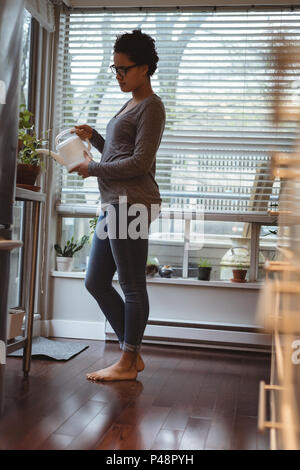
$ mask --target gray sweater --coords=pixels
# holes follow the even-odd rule
[[[159,189],[155,180],[156,162],[156,153],[160,144],[165,124],[165,110],[162,101],[156,94],[152,94],[128,111],[119,116],[120,112],[125,109],[130,100],[126,102],[120,110],[107,124],[105,140],[94,128],[90,142],[103,154],[100,162],[91,161],[88,166],[89,176],[97,176],[102,206],[119,202],[119,196],[126,196],[129,204],[140,203],[148,207],[152,204],[161,204],[161,199]]]

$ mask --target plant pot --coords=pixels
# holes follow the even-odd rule
[[[202,267],[198,266],[198,280],[205,280],[209,281],[210,279],[211,271],[212,267]]]
[[[18,163],[17,168],[17,177],[16,182],[17,184],[21,184],[34,185],[38,176],[40,172],[40,166],[26,164]]]
[[[232,270],[233,274],[233,277],[232,282],[246,282],[246,278],[247,270],[245,269],[234,269]]]
[[[160,277],[167,278],[171,278],[173,271],[172,267],[169,265],[165,265],[161,267],[159,267],[159,273]]]
[[[147,264],[146,267],[146,275],[148,276],[152,276],[152,277],[156,275],[154,274],[157,274],[159,270],[158,266],[155,264]]]
[[[56,257],[57,266],[57,270],[59,271],[63,271],[68,272],[72,271],[73,262],[73,258],[69,257]]]

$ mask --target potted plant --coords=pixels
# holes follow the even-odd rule
[[[90,236],[84,235],[80,241],[74,241],[74,237],[67,241],[63,248],[59,245],[55,243],[54,247],[57,254],[56,260],[57,262],[57,271],[72,271],[73,257],[75,253],[82,249],[85,244],[89,239]]]
[[[91,243],[93,238],[94,232],[95,232],[98,219],[98,216],[95,217],[89,220],[90,233],[89,237],[88,242]],[[86,256],[86,269],[87,269],[89,261],[89,256],[90,255]]]
[[[20,151],[23,145],[23,141],[20,134],[22,130],[30,130],[32,126],[31,121],[32,116],[33,118],[33,113],[26,109],[26,105],[21,103],[20,107],[19,116],[19,124],[18,145],[18,152]]]
[[[211,270],[212,269],[211,264],[207,261],[209,260],[200,258],[198,265],[198,280],[205,280],[209,281],[210,280]]]
[[[246,279],[247,269],[245,269],[244,265],[237,265],[233,270],[232,268],[233,277],[234,278],[230,280],[233,282],[238,282],[243,283],[247,282]]]
[[[38,139],[34,130],[34,125],[30,122],[33,115],[34,114],[27,110],[25,105],[23,103],[20,107],[19,120],[18,143],[17,173],[17,184],[34,186],[37,177],[40,172],[42,165],[42,158],[40,154],[38,154],[37,149],[48,142],[48,140]],[[49,131],[46,131],[47,134]]]
[[[154,277],[153,276],[158,273],[159,269],[159,262],[157,258],[155,257],[149,257],[147,258],[146,271],[146,275]]]
[[[97,225],[98,217],[99,216],[96,216],[89,220],[90,234],[89,242],[90,241],[92,241],[93,235],[95,231]]]
[[[173,272],[173,268],[169,265],[159,266],[159,273],[160,277],[167,278],[171,278]]]

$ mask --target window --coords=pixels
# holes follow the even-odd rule
[[[28,97],[28,88],[30,68],[30,49],[31,23],[32,17],[28,11],[24,8],[23,37],[23,46],[21,58],[20,81],[21,88],[20,91],[20,104],[25,104],[28,106],[29,95]],[[10,277],[8,297],[8,307],[17,307],[21,305],[21,288],[22,278],[23,256],[23,248],[12,251],[10,257]],[[24,203],[17,200],[14,204],[14,218],[12,239],[23,240],[24,208]]]
[[[31,23],[32,17],[28,11],[24,8],[24,13],[23,36],[23,48],[21,60],[21,87],[20,100],[20,104],[26,104],[28,107],[28,94],[29,74],[30,52]]]
[[[60,86],[57,103],[58,131],[82,123],[87,123],[98,130],[105,138],[105,129],[109,120],[129,97],[121,92],[109,70],[112,59],[112,49],[117,34],[139,27],[145,32],[155,37],[160,61],[152,82],[154,90],[162,99],[166,107],[167,123],[161,146],[157,156],[157,178],[165,207],[197,207],[203,203],[205,211],[265,211],[276,204],[280,183],[271,180],[269,173],[269,154],[275,145],[283,151],[288,148],[293,129],[291,123],[283,128],[275,128],[272,122],[272,104],[271,95],[274,71],[271,60],[272,43],[278,32],[283,32],[291,39],[299,39],[300,10],[280,9],[259,10],[251,9],[240,11],[203,9],[196,11],[162,11],[147,9],[136,11],[69,12],[63,18],[61,24],[61,65],[58,80]],[[82,179],[63,170],[61,174],[61,202],[69,204],[96,204],[99,198],[96,178]],[[94,148],[93,153],[95,159],[101,157]]]

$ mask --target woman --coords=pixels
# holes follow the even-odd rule
[[[101,163],[95,162],[85,152],[85,162],[72,169],[84,178],[96,175],[101,196],[101,206],[106,209],[99,217],[91,249],[85,284],[89,292],[93,295],[118,337],[122,353],[120,360],[111,366],[86,375],[89,380],[96,381],[133,380],[145,367],[139,352],[149,313],[149,306],[145,273],[148,250],[148,236],[131,237],[129,231],[130,223],[135,219],[129,209],[138,204],[147,210],[147,236],[151,221],[158,215],[150,217],[152,206],[160,207],[161,201],[159,190],[155,178],[155,169],[156,153],[160,143],[165,124],[165,111],[162,101],[152,90],[150,78],[156,70],[158,60],[154,39],[138,30],[118,36],[114,46],[114,63],[111,67],[122,91],[132,93],[132,97],[109,122],[107,126],[105,139],[88,125],[79,125],[74,132],[83,139],[89,138],[91,142],[102,154]],[[120,200],[125,197],[127,204],[126,236],[119,236],[121,205]],[[117,224],[115,236],[111,236],[109,212],[109,208],[115,209]],[[125,302],[112,285],[112,278],[117,269],[119,282],[125,297]],[[108,238],[103,237],[103,226],[107,227]]]

